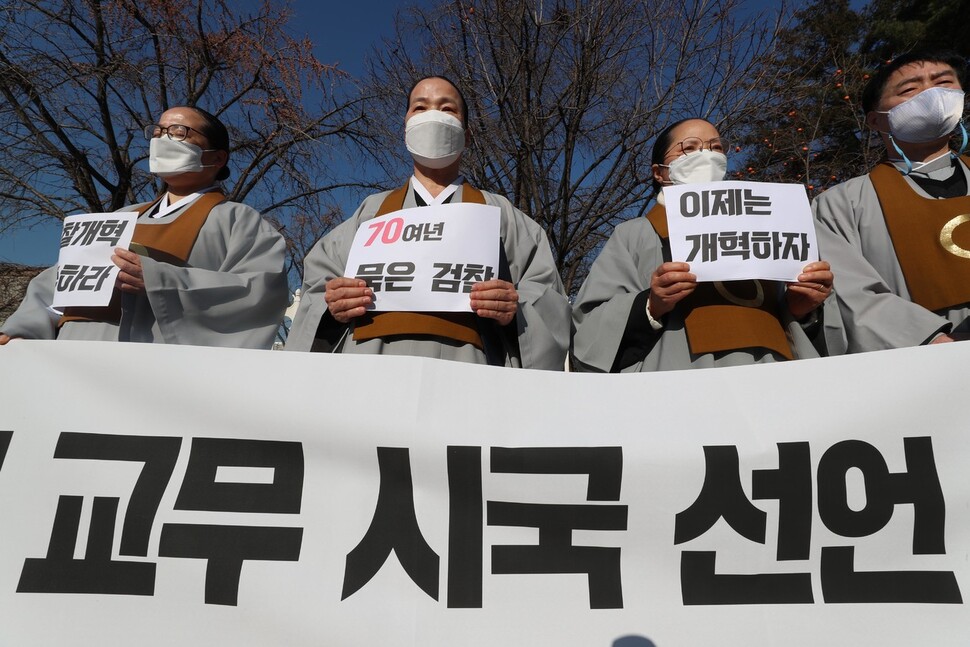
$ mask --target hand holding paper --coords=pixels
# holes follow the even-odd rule
[[[807,264],[798,278],[798,282],[788,283],[786,293],[789,310],[796,319],[801,319],[820,306],[831,293],[834,277],[828,262],[822,261]]]
[[[657,268],[651,277],[649,304],[650,315],[658,319],[672,310],[676,304],[691,294],[697,288],[697,277],[691,273],[689,264],[680,262],[665,262]]]
[[[500,325],[508,325],[515,317],[518,306],[518,295],[513,284],[503,280],[495,279],[474,284],[471,288],[470,297],[470,302],[472,310],[481,317],[490,318],[498,321]]]
[[[353,319],[363,315],[373,300],[373,290],[369,288],[364,280],[344,277],[339,277],[329,280],[326,285],[325,300],[327,304],[328,310],[333,318],[340,323],[347,324]]]
[[[119,247],[115,249],[111,259],[114,264],[120,269],[114,286],[125,292],[134,293],[143,293],[145,289],[142,264],[140,256],[136,253]]]

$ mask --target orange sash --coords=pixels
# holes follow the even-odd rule
[[[916,193],[902,175],[892,164],[882,163],[872,170],[869,175],[877,194],[890,237],[912,299],[916,303],[933,312],[970,301],[970,196],[941,199],[926,198]],[[970,167],[970,157],[962,156],[962,160]],[[964,172],[960,167],[955,172]]]

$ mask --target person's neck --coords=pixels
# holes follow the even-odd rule
[[[943,155],[949,151],[949,136],[932,142],[922,143],[914,143],[902,142],[897,139],[895,143],[911,162],[916,163],[929,161],[937,158]],[[890,159],[897,159],[898,153],[890,141],[884,135],[884,142]]]
[[[453,183],[459,176],[459,163],[457,162],[442,169],[432,169],[424,167],[417,164],[414,165],[414,176],[428,191],[432,197],[437,197],[442,191]]]
[[[175,190],[169,189],[167,193],[168,204],[174,204],[188,196],[193,194],[196,191]]]
[[[202,185],[195,184],[187,186],[180,186],[176,187],[171,185],[167,186],[167,191],[169,204],[173,204],[189,196],[209,188],[213,185],[210,182]]]

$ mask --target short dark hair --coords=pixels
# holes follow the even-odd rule
[[[228,166],[228,157],[230,150],[230,142],[228,130],[224,124],[214,115],[203,109],[196,106],[185,106],[190,109],[193,110],[202,117],[204,124],[201,130],[202,134],[207,138],[212,149],[227,152],[227,164],[220,169],[216,177],[217,180],[222,181],[228,179],[230,172]]]
[[[653,147],[651,159],[651,171],[654,164],[662,164],[666,153],[672,145],[673,131],[679,126],[687,122],[695,120],[706,121],[705,119],[696,117],[690,117],[675,122],[669,125],[658,134]],[[658,192],[662,187],[661,183],[654,178],[653,181],[653,189]]]
[[[405,112],[410,109],[410,98],[418,84],[429,79],[440,79],[445,81],[451,85],[456,90],[461,102],[461,108],[462,122],[465,130],[468,130],[469,124],[469,113],[468,104],[460,88],[452,80],[445,76],[437,74],[431,74],[417,79],[411,86],[406,96],[406,101]]]
[[[941,63],[948,65],[955,70],[960,86],[966,88],[965,80],[967,67],[965,59],[955,53],[944,50],[919,50],[900,55],[879,68],[865,86],[862,96],[862,111],[867,114],[877,108],[889,78],[894,72],[907,65],[920,62]]]

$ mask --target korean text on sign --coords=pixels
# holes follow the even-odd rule
[[[819,259],[812,214],[802,185],[725,181],[716,183],[681,185],[664,188],[672,260],[689,263],[700,281],[720,281],[746,279],[794,281],[805,265]]]
[[[473,284],[497,278],[498,273],[500,238],[500,211],[498,207],[474,204],[448,204],[402,210],[369,220],[360,225],[348,258],[345,275],[365,280],[374,292],[374,309],[382,311],[423,311],[460,312],[470,310],[468,294]]]
[[[61,237],[58,270],[53,303],[54,307],[79,306],[104,306],[109,303],[119,269],[110,259],[116,247],[127,248],[131,241],[137,217],[135,212],[113,212],[70,216],[65,219]]]

